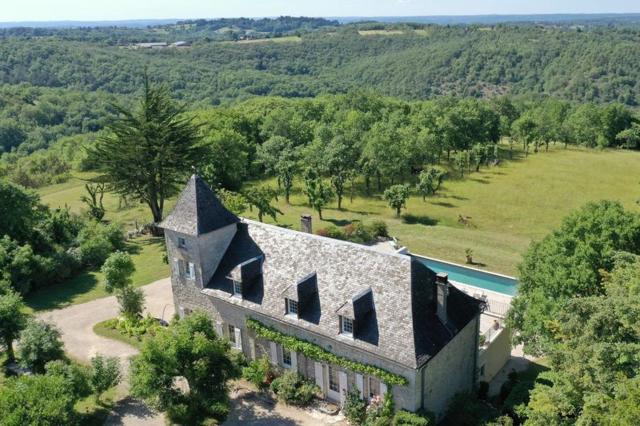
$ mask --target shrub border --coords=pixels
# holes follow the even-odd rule
[[[247,318],[246,323],[248,328],[256,333],[256,336],[281,344],[290,350],[301,353],[307,357],[319,361],[323,361],[343,367],[347,369],[368,375],[377,377],[383,381],[386,385],[405,385],[409,383],[405,377],[372,365],[360,363],[341,356],[336,355],[328,351],[317,345],[302,339],[282,333],[252,318]]]

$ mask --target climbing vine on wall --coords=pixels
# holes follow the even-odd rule
[[[323,361],[331,364],[338,365],[352,371],[358,372],[367,375],[377,377],[385,383],[389,385],[406,385],[408,382],[406,378],[402,376],[371,365],[358,362],[334,354],[317,345],[296,337],[285,334],[265,325],[254,319],[246,319],[247,327],[255,332],[257,336],[280,344],[292,351],[300,353],[309,358],[318,361]]]

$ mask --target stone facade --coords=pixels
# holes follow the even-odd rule
[[[397,407],[413,411],[424,408],[439,415],[443,413],[449,400],[456,392],[471,390],[476,379],[479,303],[451,286],[438,301],[435,274],[406,254],[381,253],[364,246],[294,231],[247,220],[234,219],[225,213],[222,220],[208,219],[206,205],[217,201],[194,176],[178,203],[179,208],[166,220],[165,233],[168,257],[172,267],[172,287],[176,309],[183,315],[195,310],[207,312],[215,322],[218,332],[229,339],[251,359],[267,355],[275,365],[293,369],[315,381],[328,398],[340,400],[346,391],[357,388],[364,397],[387,392],[389,387],[377,379],[314,361],[299,354],[291,354],[291,365],[284,365],[281,346],[257,337],[246,327],[246,319],[252,318],[283,333],[314,343],[328,351],[356,362],[378,367],[407,378],[407,385],[393,387],[392,393]],[[291,294],[291,287],[312,274],[316,288],[304,296],[314,299],[298,306],[306,311],[287,316],[285,297]],[[237,267],[255,259],[261,262],[246,282],[238,282]],[[354,334],[341,331],[343,314],[353,318]],[[213,212],[220,212],[223,207],[216,205]],[[236,293],[236,285],[241,285],[242,293]],[[199,197],[204,197],[203,205],[198,205]],[[330,370],[335,373],[330,381]]]
[[[476,378],[476,369],[478,345],[477,340],[479,328],[479,318],[472,321],[459,333],[433,358],[427,363],[423,373],[423,398],[424,408],[439,416],[444,413],[452,396],[459,392],[468,391],[473,388]]]

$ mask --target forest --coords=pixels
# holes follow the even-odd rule
[[[49,30],[43,35],[4,32],[0,46],[0,83],[11,85],[25,83],[35,86],[127,94],[138,92],[142,80],[140,71],[146,67],[153,78],[168,83],[177,98],[190,102],[214,105],[254,96],[310,97],[325,93],[344,93],[356,89],[365,89],[408,100],[416,100],[441,96],[488,97],[499,95],[549,95],[572,101],[618,102],[631,106],[638,105],[639,82],[640,32],[637,26],[557,26],[525,24],[519,25],[472,26],[403,25],[382,26],[394,31],[380,30],[380,24],[353,24],[338,26],[323,26],[311,31],[301,31],[298,36],[273,38],[274,42],[216,41],[206,34],[220,34],[212,30],[200,30],[195,22],[184,32],[159,31],[124,29],[81,29]],[[193,46],[187,49],[133,50],[125,48],[129,43],[140,41],[177,41],[194,32],[202,35],[192,38]],[[117,34],[115,42],[93,35],[94,31]],[[135,36],[119,36],[120,32],[139,34]]]

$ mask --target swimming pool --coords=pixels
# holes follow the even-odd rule
[[[435,272],[444,272],[448,274],[450,280],[496,292],[512,296],[516,295],[518,282],[513,278],[493,273],[491,273],[435,259],[422,256],[414,255],[417,258],[424,264]]]

